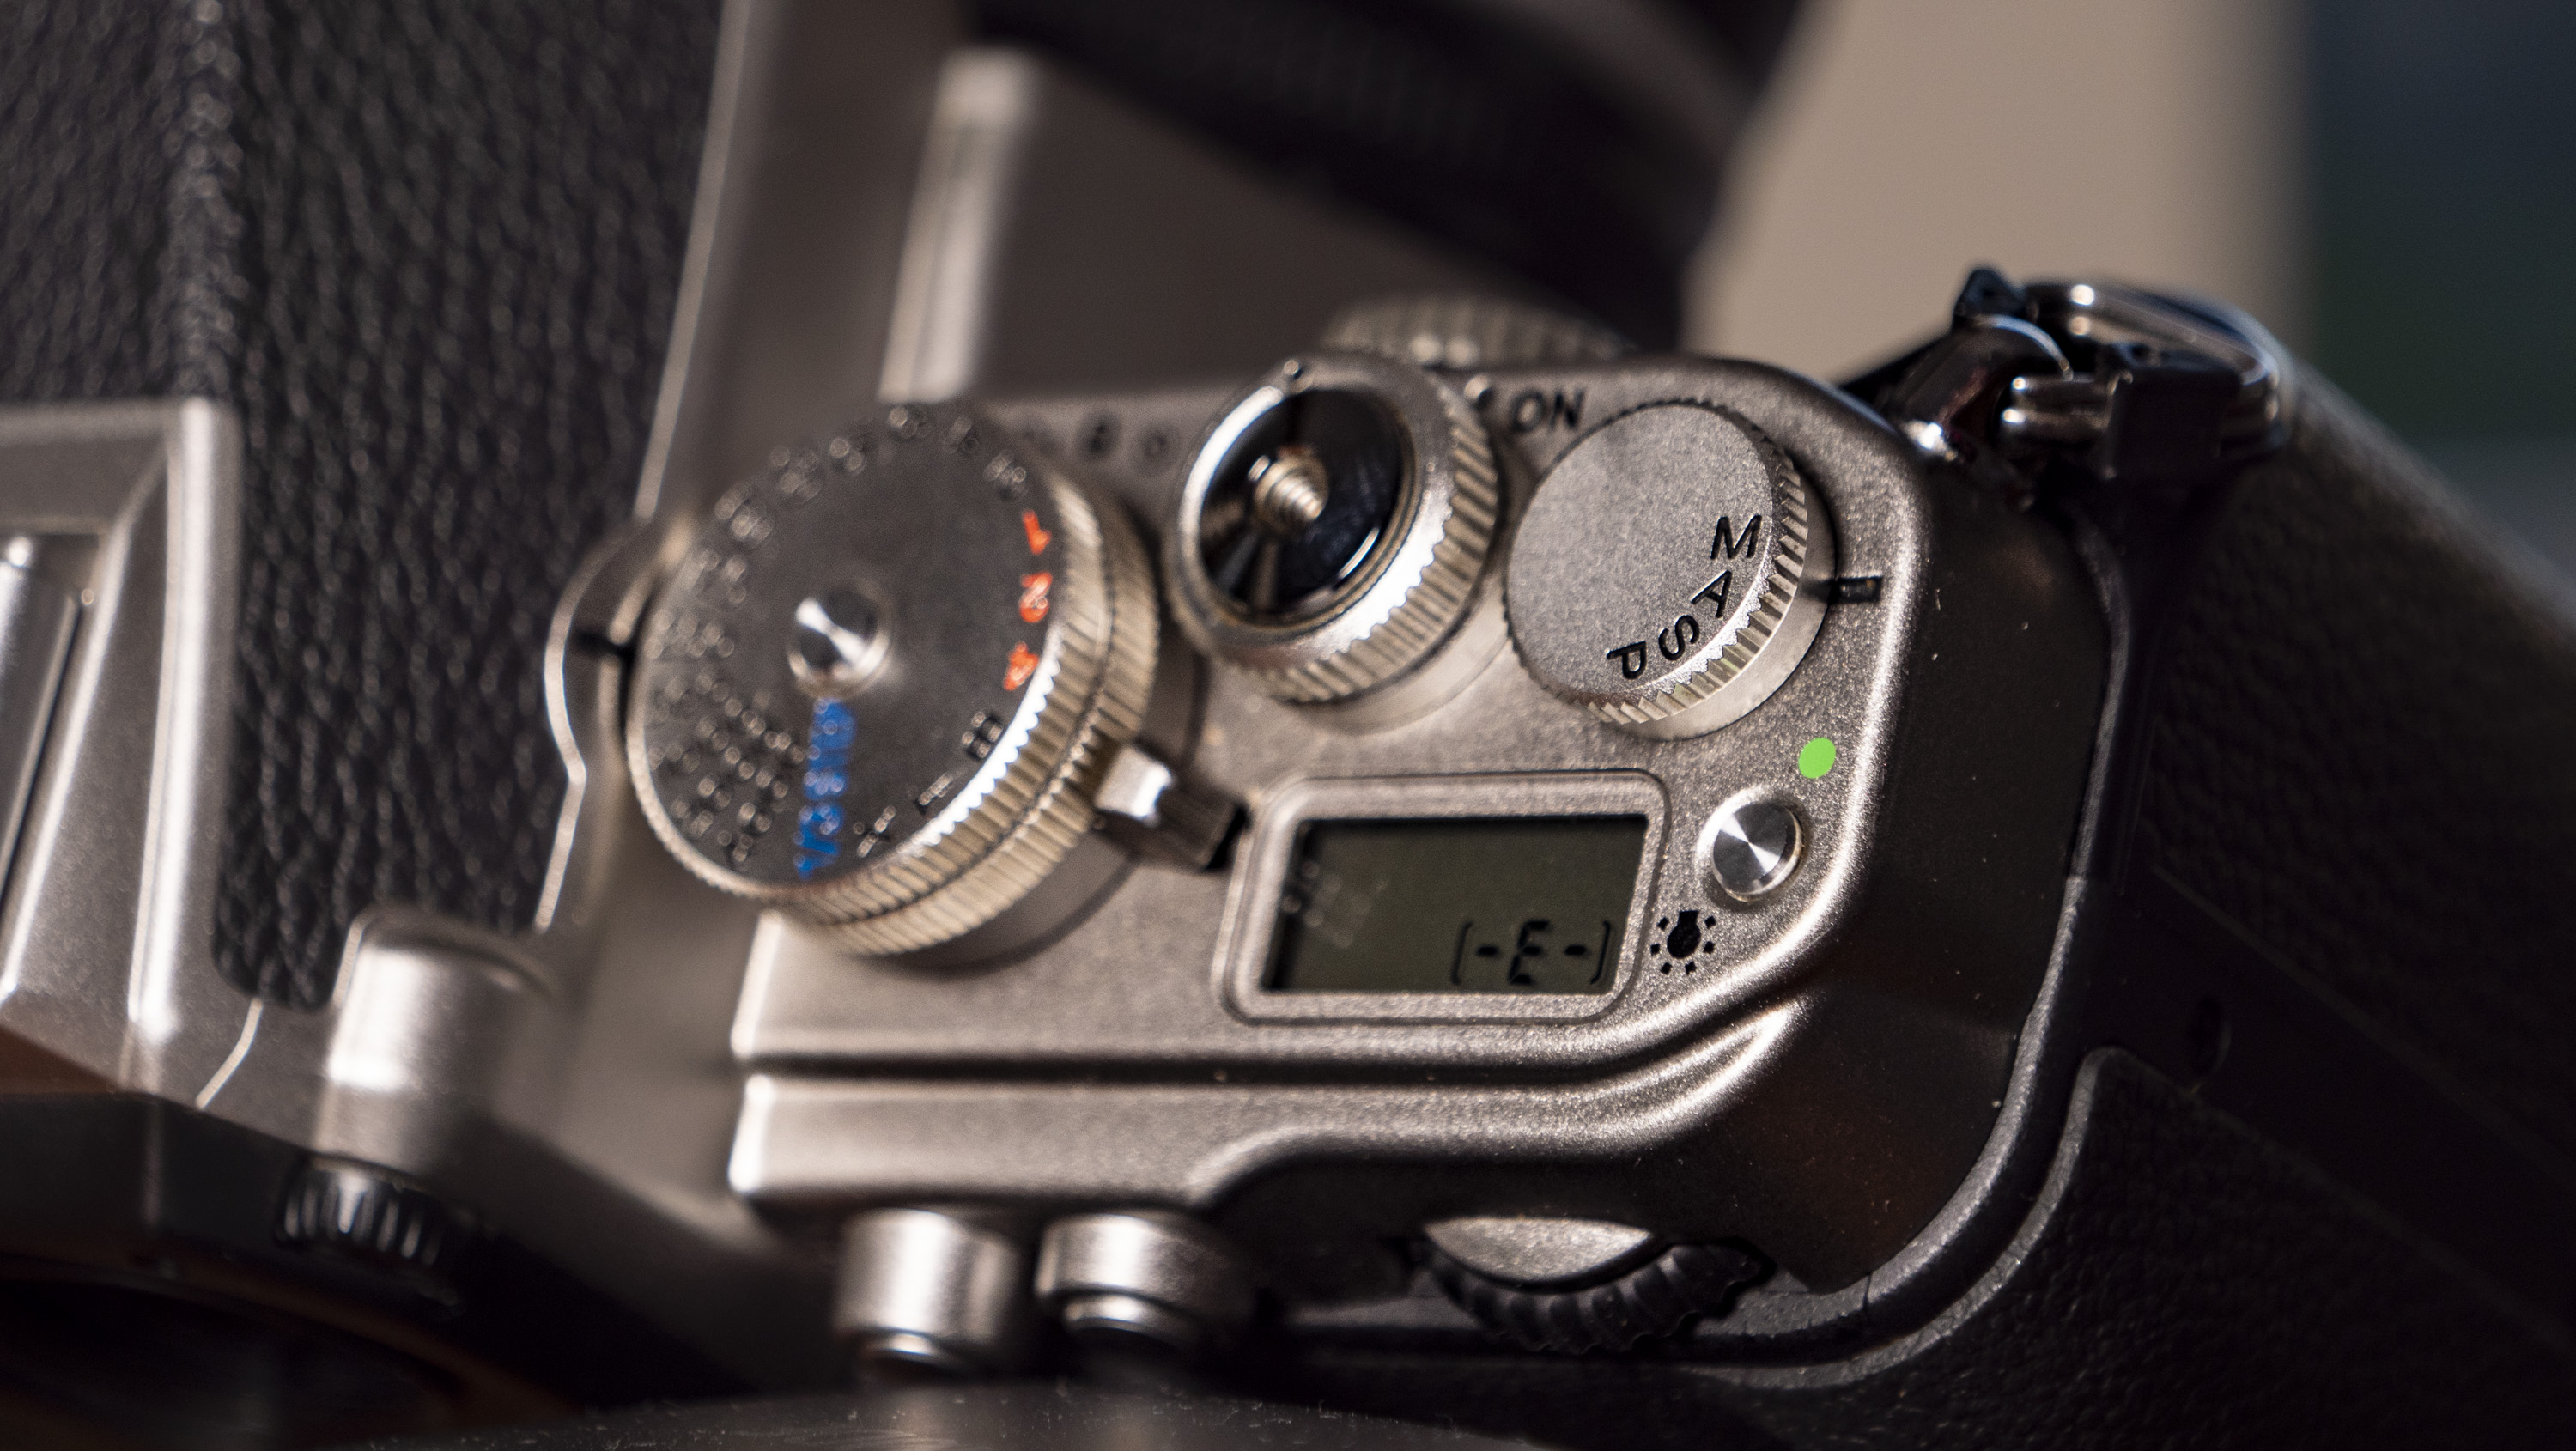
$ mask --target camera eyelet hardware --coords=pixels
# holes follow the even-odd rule
[[[1288,361],[1224,410],[1191,466],[1166,554],[1176,616],[1194,643],[1277,698],[1312,705],[1358,695],[1402,675],[1432,652],[1466,614],[1485,563],[1499,502],[1490,446],[1470,405],[1446,383],[1401,362],[1358,354],[1326,354]]]

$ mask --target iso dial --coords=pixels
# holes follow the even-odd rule
[[[1119,511],[1002,435],[970,408],[895,408],[820,445],[781,450],[768,469],[724,494],[655,603],[642,639],[628,713],[629,766],[648,820],[666,845],[702,880],[831,929],[852,948],[877,955],[917,950],[961,936],[1003,914],[1065,859],[1092,822],[1092,797],[1110,757],[1135,732],[1151,684],[1157,604],[1147,557]]]

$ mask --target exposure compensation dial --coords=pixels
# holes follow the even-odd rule
[[[965,407],[896,407],[821,444],[789,449],[722,497],[654,605],[641,644],[628,715],[630,770],[652,827],[690,869],[713,885],[832,929],[851,948],[876,955],[911,951],[953,940],[1001,917],[1072,853],[1093,821],[1093,796],[1112,757],[1136,730],[1152,687],[1158,604],[1147,557],[1123,515]]]

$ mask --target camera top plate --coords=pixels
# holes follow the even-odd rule
[[[1378,723],[1277,702],[1232,672],[1210,671],[1197,726],[1166,750],[1199,780],[1250,805],[1257,841],[1298,784],[1636,771],[1666,795],[1643,891],[1665,933],[1691,912],[1700,934],[1689,972],[1651,971],[1646,931],[1629,937],[1614,991],[1574,1002],[1535,995],[1427,1003],[1378,998],[1268,1013],[1227,947],[1275,904],[1244,852],[1226,877],[1137,869],[1072,933],[1007,965],[958,975],[848,957],[825,939],[779,920],[764,928],[736,1034],[738,1051],[755,1062],[1277,1065],[1332,1063],[1341,1071],[1407,1072],[1441,1064],[1546,1074],[1587,1071],[1665,1051],[1815,968],[1899,861],[1935,881],[1959,870],[1944,852],[1987,856],[1990,878],[2021,871],[2020,887],[1997,897],[2031,920],[1951,977],[1957,996],[2008,1033],[2034,982],[2063,869],[2062,856],[2024,865],[1974,845],[2044,801],[2071,821],[2093,701],[2056,683],[2099,670],[2098,626],[2061,542],[2033,521],[1956,488],[1934,487],[1918,454],[1873,417],[1823,386],[1759,365],[1645,360],[1609,366],[1490,374],[1471,381],[1504,465],[1504,551],[1537,479],[1602,420],[1649,403],[1695,398],[1740,412],[1795,460],[1838,525],[1851,602],[1826,611],[1805,664],[1762,706],[1714,736],[1671,742],[1640,739],[1554,700],[1472,616],[1499,614],[1499,567],[1485,572],[1473,609],[1443,653],[1485,654],[1456,694],[1412,719]],[[1151,526],[1171,516],[1182,477],[1180,440],[1203,437],[1224,395],[1197,393],[993,404],[1023,434],[1048,439]],[[1976,727],[1945,722],[1954,768],[1984,757],[1977,796],[1928,823],[1929,835],[1882,850],[1906,690],[1973,676],[1979,683],[1935,708],[1967,710]],[[1700,827],[1721,804],[1751,788],[1793,803],[1806,824],[1806,868],[1754,911],[1712,887],[1697,852]],[[1337,1027],[1284,1036],[1256,1023],[1288,1015]],[[1799,764],[1815,741],[1831,742],[1832,766],[1810,776]],[[1498,785],[1493,814],[1516,811]]]
[[[1955,1190],[1983,1145],[2054,940],[2100,695],[2105,646],[2098,605],[2061,534],[1935,464],[1850,398],[1796,375],[1750,363],[1648,358],[1460,378],[1494,443],[1503,503],[1494,553],[1464,620],[1418,670],[1432,682],[1399,708],[1291,705],[1222,667],[1142,736],[1198,783],[1247,803],[1251,821],[1222,872],[1133,867],[1062,936],[1015,957],[954,970],[850,955],[826,936],[773,914],[758,932],[732,1041],[752,1073],[730,1172],[736,1190],[776,1206],[959,1199],[1166,1205],[1230,1214],[1251,1186],[1354,1160],[1416,1166],[1355,1200],[1296,1212],[1305,1240],[1406,1231],[1455,1209],[1588,1214],[1680,1235],[1745,1235],[1806,1284],[1835,1285],[1893,1254]],[[1541,479],[1605,419],[1676,400],[1733,411],[1778,446],[1837,530],[1841,574],[1803,663],[1741,720],[1693,740],[1654,740],[1595,718],[1538,686],[1507,642],[1499,599],[1520,519]],[[1467,929],[1430,976],[1356,985],[1326,961],[1309,987],[1283,978],[1284,944],[1312,925],[1301,867],[1391,848],[1355,827],[1641,821],[1643,867],[1627,903],[1582,902],[1617,954],[1604,984],[1568,977],[1569,932]],[[1151,534],[1175,514],[1187,455],[1237,389],[988,403],[994,415],[1125,503]],[[1755,806],[1794,820],[1804,865],[1748,903],[1716,880],[1710,854]],[[1523,965],[1530,983],[1457,991],[1433,979],[1455,961],[1460,975]],[[1573,1178],[1495,1164],[1624,1165]],[[1542,942],[1554,955],[1540,971],[1516,955]]]

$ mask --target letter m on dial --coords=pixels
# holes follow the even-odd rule
[[[1740,535],[1734,531],[1730,516],[1722,516],[1716,525],[1709,558],[1713,560],[1723,557],[1731,560],[1754,550],[1762,516],[1757,514],[1749,517]]]

